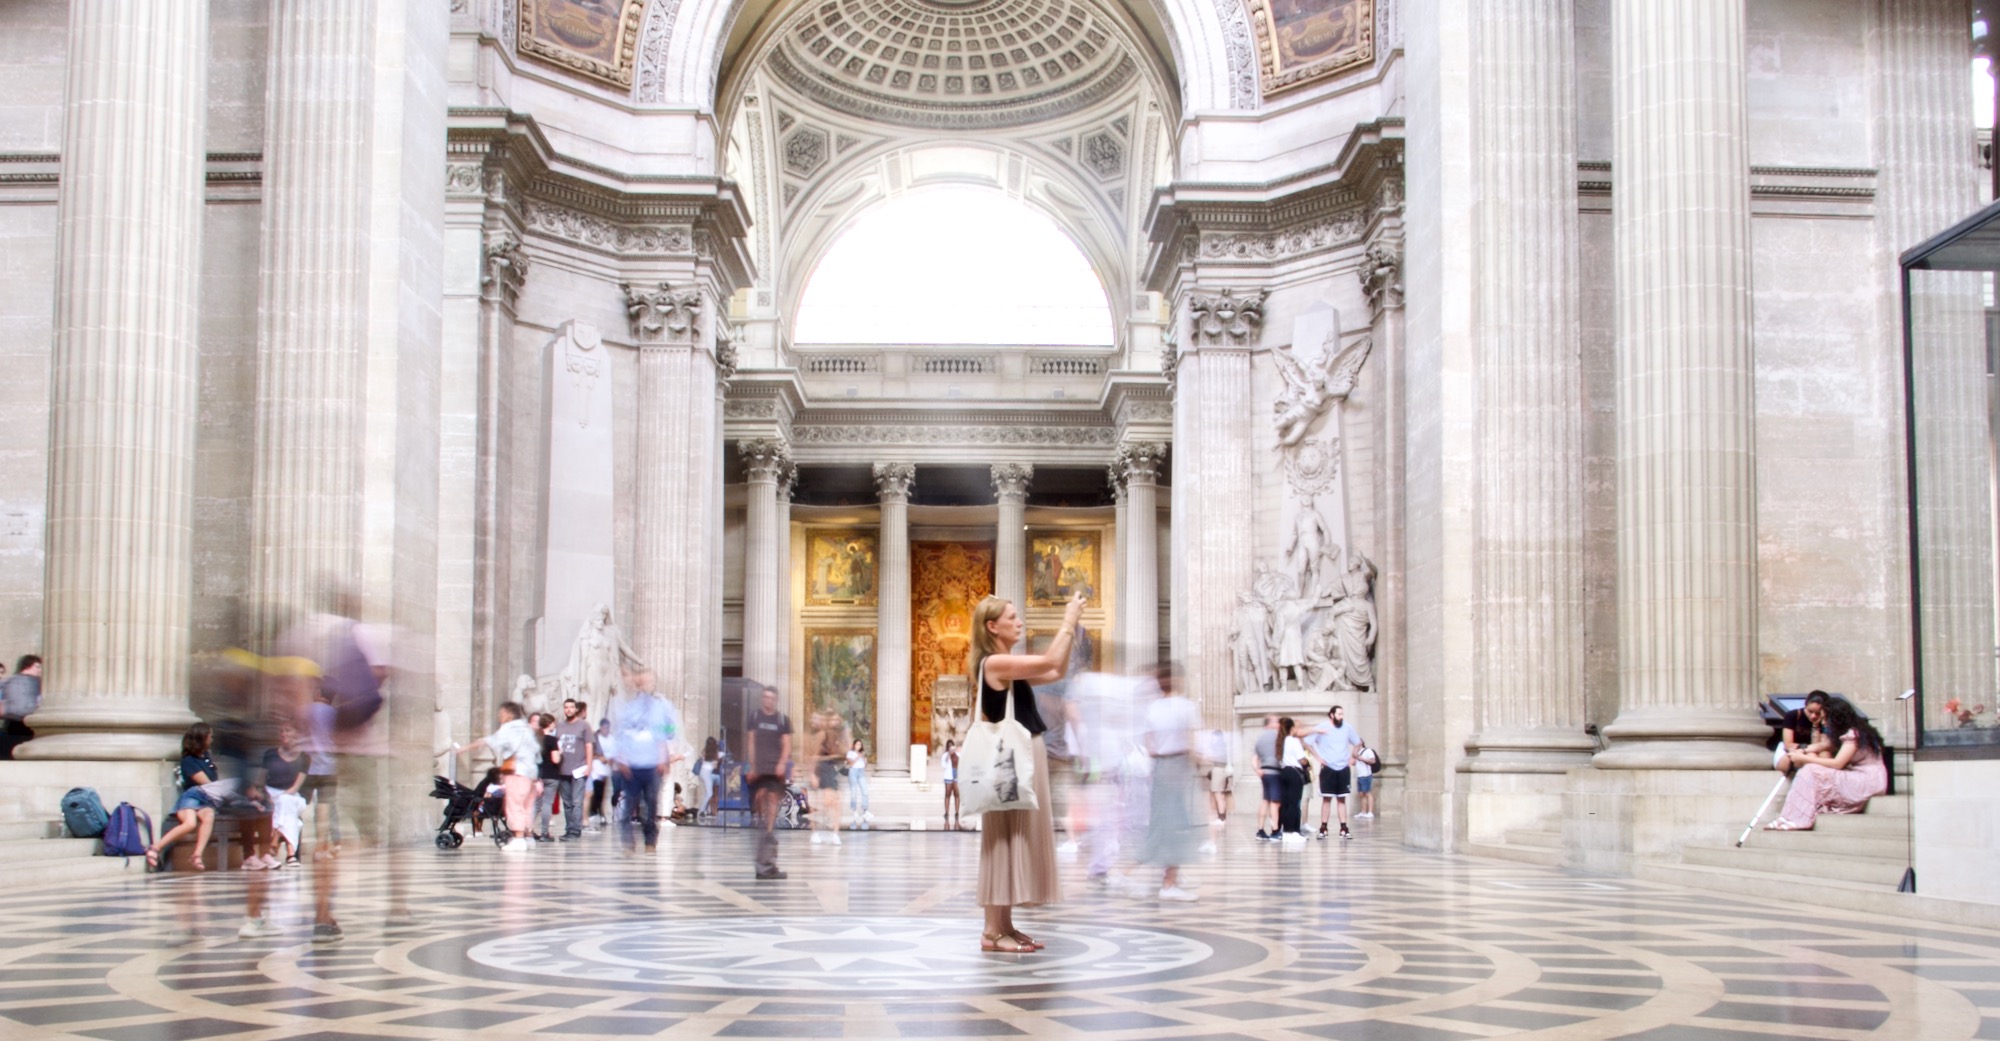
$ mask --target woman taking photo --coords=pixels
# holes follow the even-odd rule
[[[1054,903],[1060,898],[1046,748],[1042,736],[1047,728],[1040,715],[1032,684],[1052,682],[1062,678],[1085,602],[1080,592],[1067,603],[1063,623],[1048,648],[1041,654],[1007,653],[1021,641],[1024,624],[1014,604],[997,596],[987,596],[973,609],[971,625],[974,641],[973,671],[978,685],[980,717],[999,723],[1009,712],[1033,737],[1035,809],[989,812],[983,815],[977,898],[984,910],[982,950],[1013,953],[1041,950],[1043,946],[1014,927],[1013,908]]]
[[[1824,707],[1825,734],[1835,742],[1829,752],[1795,750],[1789,756],[1798,769],[1781,815],[1766,826],[1769,831],[1811,830],[1819,813],[1848,814],[1863,812],[1869,799],[1886,791],[1888,780],[1880,733],[1843,698],[1827,698]]]

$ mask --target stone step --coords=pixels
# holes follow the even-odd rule
[[[1470,855],[1547,867],[1560,867],[1562,849],[1541,846],[1517,845],[1510,842],[1500,843],[1468,843],[1462,850]]]
[[[63,827],[60,820],[18,820],[0,822],[0,843],[10,842],[18,840],[32,840],[63,837]]]
[[[1817,830],[1805,832],[1776,832],[1757,830],[1748,837],[1744,847],[1812,855],[1827,855],[1902,860],[1907,857],[1910,848],[1905,830],[1897,826],[1883,834],[1846,834],[1830,835]]]
[[[1921,895],[1922,879],[1917,895],[1896,892],[1901,873],[1885,885],[1828,879],[1781,877],[1762,871],[1688,864],[1641,862],[1634,869],[1635,878],[1775,902],[1795,902],[1808,893],[1819,906],[1837,906],[1848,910],[1949,923],[1968,928],[2000,929],[2000,905],[1938,899]]]
[[[1689,845],[1681,849],[1682,864],[1757,871],[1798,883],[1813,880],[1838,880],[1895,887],[1908,862],[1902,858],[1840,855],[1836,847],[1785,849],[1759,848],[1749,844],[1744,847]]]
[[[98,856],[102,844],[96,839],[65,838],[47,839],[20,839],[0,841],[0,863],[19,863],[82,859]]]
[[[1563,838],[1560,831],[1539,828],[1510,830],[1505,835],[1505,843],[1509,845],[1559,850],[1563,849]]]
[[[98,855],[99,844],[96,840],[35,838],[0,840],[0,891],[11,891],[24,887],[79,883],[118,876],[126,870],[124,859]],[[131,858],[131,878],[141,878],[144,871],[144,858]]]

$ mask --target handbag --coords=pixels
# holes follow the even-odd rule
[[[980,718],[971,724],[959,754],[960,758],[958,782],[961,794],[961,814],[975,814],[1037,809],[1038,803],[1034,787],[1035,762],[1032,750],[1033,737],[1014,717],[1011,689],[1005,700],[1006,707],[1002,720],[993,723]],[[984,694],[983,662],[977,680]]]

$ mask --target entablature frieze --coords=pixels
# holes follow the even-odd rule
[[[796,458],[802,462],[825,463],[851,462],[866,457],[879,458],[883,449],[892,449],[915,462],[963,462],[969,459],[1074,465],[1099,465],[1110,462],[1116,451],[1118,432],[1110,417],[1097,408],[999,411],[931,409],[827,409],[807,407],[792,424],[792,441]]]

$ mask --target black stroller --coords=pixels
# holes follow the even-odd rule
[[[471,822],[498,821],[503,811],[498,797],[487,797],[483,793],[497,779],[498,770],[490,772],[476,789],[459,784],[443,776],[434,776],[434,786],[431,796],[444,802],[442,818],[435,835],[435,845],[442,850],[458,849],[464,843],[464,836],[457,830],[460,823]],[[497,826],[489,829],[497,845],[503,844],[511,835],[505,828]]]

